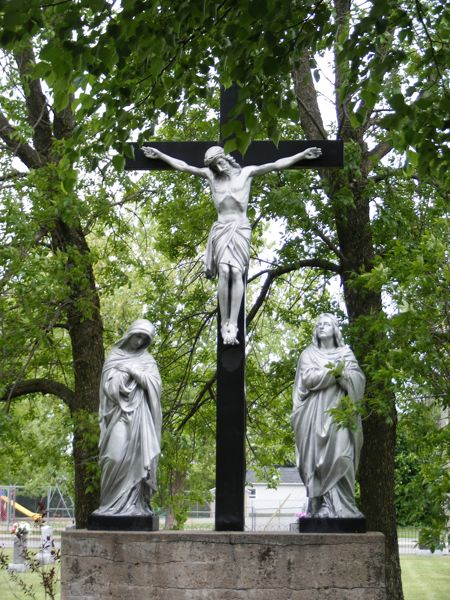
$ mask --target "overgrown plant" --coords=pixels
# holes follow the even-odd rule
[[[23,554],[27,565],[30,571],[39,576],[39,587],[44,593],[45,598],[51,600],[56,600],[60,597],[58,588],[60,579],[60,561],[61,557],[59,549],[53,549],[50,554],[54,557],[54,564],[42,566],[37,557],[37,554],[28,550],[24,550]],[[0,569],[6,572],[12,583],[19,588],[26,598],[33,600],[37,600],[37,591],[34,585],[26,583],[23,576],[14,571],[9,570],[10,559],[5,552],[0,551]]]

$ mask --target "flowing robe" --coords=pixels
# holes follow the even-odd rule
[[[306,487],[309,500],[308,514],[314,513],[321,505],[325,506],[330,517],[357,517],[362,516],[354,503],[354,484],[362,443],[362,428],[360,416],[356,417],[355,429],[338,428],[328,410],[338,406],[343,396],[348,395],[355,403],[364,395],[365,379],[353,353],[347,345],[329,350],[322,350],[314,345],[309,345],[302,353],[298,363],[293,396],[294,407],[291,419],[295,433],[297,452],[297,464],[301,478]],[[348,382],[348,390],[344,390],[326,365],[343,361],[345,365],[344,372]]]
[[[211,228],[208,239],[205,257],[205,270],[207,278],[213,278],[217,275],[219,263],[225,263],[238,268],[243,274],[248,267],[249,261],[251,229],[250,223],[247,220],[243,222],[238,221],[224,222],[216,221]]]
[[[102,374],[100,393],[100,437],[99,448],[101,472],[101,499],[100,508],[93,514],[110,515],[152,515],[149,502],[152,491],[156,491],[156,473],[160,447],[162,414],[160,400],[162,387],[160,375],[155,361],[145,348],[138,351],[127,351],[119,347],[134,333],[144,333],[148,335],[147,331],[129,330],[126,337],[113,347],[105,362]],[[132,376],[125,370],[128,364],[137,375]]]

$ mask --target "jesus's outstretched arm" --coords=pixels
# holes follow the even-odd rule
[[[155,148],[149,146],[145,146],[141,148],[143,153],[147,158],[154,159],[158,159],[162,160],[168,164],[173,168],[180,171],[190,173],[204,178],[208,178],[208,168],[199,168],[189,164],[182,160],[173,157],[166,154]]]
[[[321,149],[316,147],[311,147],[304,151],[291,156],[279,159],[275,162],[252,166],[246,168],[250,177],[266,174],[271,171],[283,170],[292,166],[300,160],[311,160],[320,157],[322,153]]]

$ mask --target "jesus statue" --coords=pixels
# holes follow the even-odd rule
[[[147,146],[141,149],[147,158],[163,160],[174,169],[196,175],[206,179],[210,187],[213,201],[216,208],[218,217],[209,234],[205,258],[205,270],[207,278],[213,278],[218,274],[218,299],[222,322],[221,332],[224,344],[231,345],[238,344],[237,336],[238,330],[237,322],[244,291],[244,276],[249,264],[251,228],[247,213],[252,177],[288,168],[299,161],[319,158],[322,149],[315,147],[311,147],[302,152],[266,164],[241,167],[232,156],[225,154],[221,146],[212,146],[206,151],[204,159],[205,167],[200,168],[170,156],[154,148]]]

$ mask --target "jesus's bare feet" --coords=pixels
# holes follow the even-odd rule
[[[238,329],[236,324],[229,322],[231,321],[226,321],[222,326],[221,330],[223,341],[225,345],[236,345],[240,343],[237,339]]]

